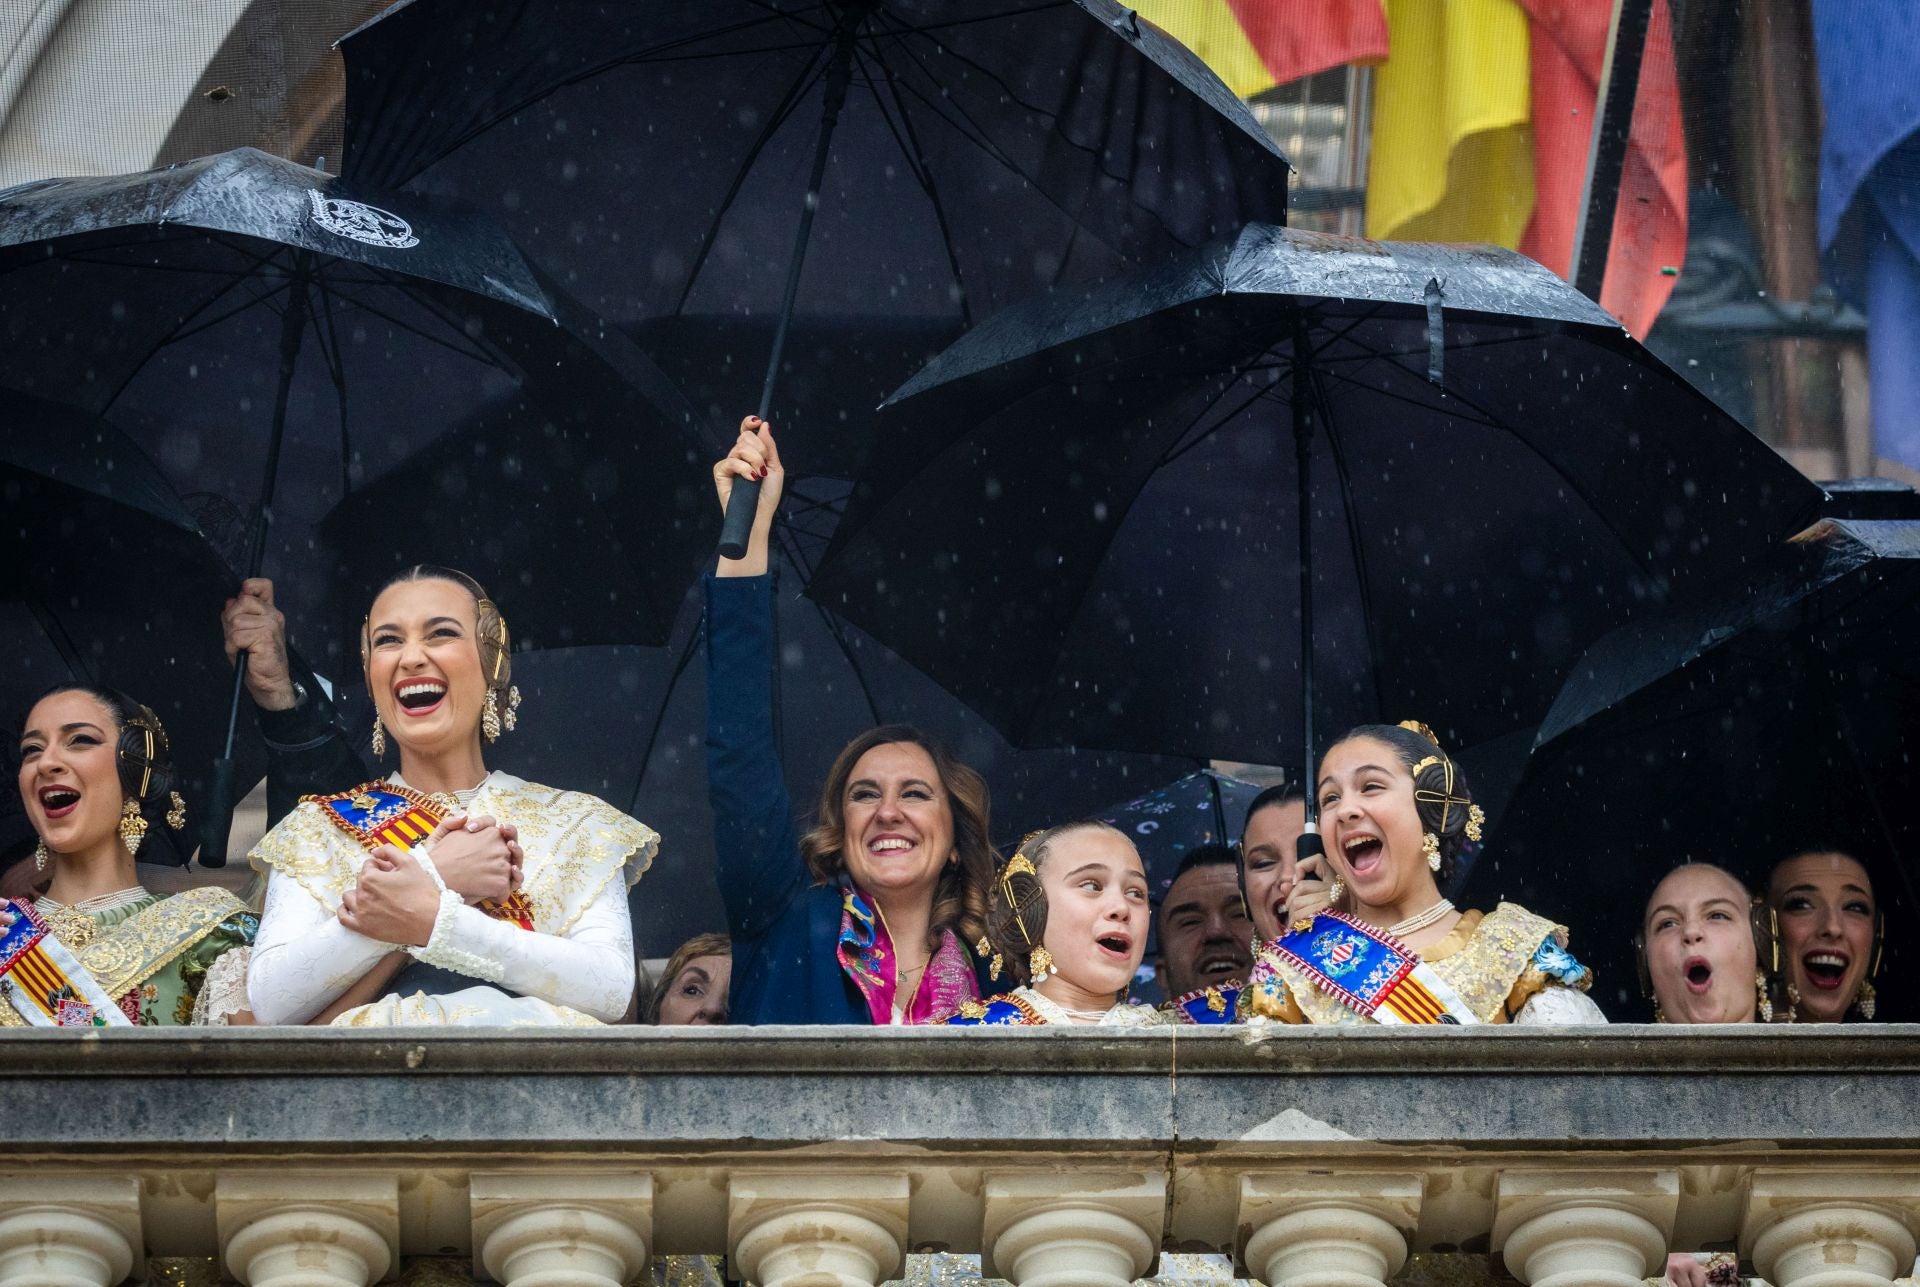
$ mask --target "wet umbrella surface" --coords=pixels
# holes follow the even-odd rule
[[[1674,866],[1691,859],[1725,867],[1759,891],[1774,863],[1810,848],[1850,852],[1867,866],[1889,925],[1911,924],[1920,907],[1910,857],[1920,846],[1920,667],[1912,647],[1920,632],[1920,522],[1889,520],[1823,521],[1768,560],[1745,585],[1611,633],[1582,656],[1539,732],[1539,745],[1505,815],[1494,819],[1485,855],[1465,881],[1465,894],[1479,905],[1509,897],[1578,927],[1574,951],[1596,968],[1602,1002],[1616,1018],[1651,1015],[1635,988],[1631,941],[1654,885]],[[1881,980],[1882,1019],[1913,1019],[1920,960],[1909,935],[1890,934]]]
[[[0,198],[0,381],[30,392],[68,390],[150,447],[180,492],[210,491],[253,520],[245,569],[291,579],[286,601],[320,597],[324,576],[309,555],[311,521],[349,489],[386,467],[408,465],[410,485],[426,494],[446,477],[408,458],[477,397],[489,400],[519,386],[539,409],[518,440],[499,443],[453,528],[404,530],[361,554],[389,570],[437,556],[498,585],[509,570],[519,581],[523,642],[661,639],[712,537],[703,490],[710,443],[694,435],[691,412],[668,380],[631,345],[546,283],[508,237],[486,218],[433,199],[376,194],[248,148],[145,174],[29,184]],[[518,481],[548,460],[575,473],[592,505],[545,515],[543,566],[488,557],[524,553],[494,531],[538,511],[541,498]],[[592,549],[609,581],[576,595],[565,573],[569,548]],[[555,596],[552,611],[528,612],[543,585]],[[268,519],[278,519],[279,542],[267,545]]]
[[[1288,167],[1245,107],[1186,49],[1112,0],[679,0],[637,5],[577,1],[537,6],[505,0],[411,0],[342,40],[348,83],[345,174],[363,181],[456,195],[496,214],[583,302],[674,351],[705,348],[716,331],[738,338],[722,350],[739,368],[726,420],[753,409],[780,316],[886,362],[889,390],[961,328],[1037,290],[1111,276],[1257,219],[1284,219]],[[790,430],[784,454],[801,469],[848,477],[863,449],[874,403],[807,380],[819,352],[793,335],[767,416]]]
[[[1423,718],[1453,750],[1535,724],[1585,644],[1688,586],[1742,575],[1755,555],[1808,520],[1821,493],[1556,277],[1497,248],[1382,244],[1258,226],[1138,279],[1010,310],[974,329],[889,400],[876,453],[810,593],[916,663],[1026,747],[1068,743],[1275,763],[1297,762],[1302,742],[1300,524],[1303,494],[1312,544],[1313,661],[1324,734],[1372,719]]]

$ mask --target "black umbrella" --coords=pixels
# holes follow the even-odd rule
[[[1125,801],[1098,809],[1092,816],[1119,829],[1129,837],[1141,855],[1155,902],[1163,897],[1178,872],[1180,862],[1189,851],[1208,844],[1237,844],[1247,808],[1264,788],[1212,769],[1202,769]]]
[[[0,389],[0,561],[8,570],[0,591],[0,702],[8,721],[25,715],[28,703],[54,683],[76,680],[122,690],[155,709],[165,727],[185,793],[196,810],[225,732],[225,695],[231,677],[220,648],[217,621],[234,581],[175,493],[142,451],[110,424],[72,407]],[[185,862],[193,846],[160,827],[166,842],[143,849],[143,860]],[[263,762],[259,744],[249,739],[238,750],[256,774]]]
[[[248,148],[145,174],[27,184],[0,197],[0,381],[34,392],[74,389],[87,408],[154,437],[162,465],[253,510],[248,574],[261,570],[270,520],[283,519],[280,572],[304,563],[305,524],[357,482],[405,458],[468,407],[521,384],[545,411],[523,453],[536,457],[569,444],[596,463],[597,504],[619,514],[630,541],[646,536],[648,557],[633,570],[649,589],[618,602],[621,631],[640,642],[663,635],[712,529],[702,501],[707,447],[690,434],[691,413],[669,382],[620,336],[587,317],[540,275],[488,219],[433,199],[374,193]],[[233,794],[216,781],[202,861],[224,862],[224,802]],[[545,568],[518,567],[521,577],[563,576],[567,551],[553,550]],[[290,504],[274,505],[282,474],[300,480]],[[560,614],[524,618],[564,638]]]
[[[1609,986],[1605,1004],[1616,1017],[1649,1007],[1635,993],[1632,939],[1653,886],[1672,867],[1689,859],[1721,865],[1760,889],[1775,862],[1805,849],[1840,849],[1866,863],[1887,916],[1888,1018],[1913,1018],[1920,958],[1913,934],[1920,908],[1913,865],[1920,843],[1920,666],[1912,645],[1920,635],[1920,521],[1825,520],[1775,554],[1746,584],[1612,632],[1583,654],[1539,730],[1537,748],[1505,815],[1494,817],[1486,854],[1466,879],[1465,893],[1480,902],[1508,896],[1532,906],[1580,911],[1575,948]]]
[[[761,415],[796,427],[790,459],[827,461],[806,435],[847,432],[811,406],[772,396],[791,317],[907,318],[962,326],[1036,289],[1101,278],[1255,219],[1285,217],[1286,165],[1246,108],[1189,51],[1113,0],[678,0],[643,5],[507,0],[410,0],[346,37],[346,173],[373,181],[444,191],[492,204],[586,302],[622,320],[745,315],[775,319],[758,405]],[[744,520],[722,543],[744,542]],[[753,511],[751,485],[737,518]]]
[[[1130,281],[1012,309],[974,329],[891,399],[875,453],[811,594],[920,666],[1023,746],[1071,743],[1267,763],[1313,762],[1313,729],[1417,715],[1456,750],[1537,723],[1584,644],[1693,584],[1738,576],[1751,557],[1812,514],[1821,493],[1545,268],[1498,248],[1377,243],[1259,226]]]

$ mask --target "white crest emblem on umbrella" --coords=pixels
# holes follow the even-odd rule
[[[420,244],[408,221],[388,211],[364,203],[343,198],[329,198],[316,189],[309,189],[312,220],[322,228],[336,235],[367,244],[398,249],[409,248]]]

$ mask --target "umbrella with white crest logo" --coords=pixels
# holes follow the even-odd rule
[[[244,574],[259,575],[269,556],[275,576],[318,573],[308,528],[349,489],[400,461],[470,409],[519,386],[541,413],[529,419],[525,457],[562,450],[588,481],[598,522],[579,525],[574,540],[593,543],[618,615],[572,631],[576,641],[657,643],[712,538],[703,490],[710,448],[697,438],[692,407],[638,350],[547,282],[503,230],[486,217],[442,200],[352,188],[334,177],[248,148],[134,175],[40,181],[0,194],[0,385],[71,401],[120,425],[155,456],[177,491],[214,493],[252,510]],[[202,861],[221,865],[232,782],[231,755],[216,766]],[[516,586],[523,621],[539,615],[538,584]],[[474,499],[476,511],[512,505],[510,489]],[[233,681],[236,714],[245,658]],[[542,551],[559,564],[569,549]]]

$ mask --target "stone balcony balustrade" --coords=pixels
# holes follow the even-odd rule
[[[395,1274],[404,1256],[467,1256],[474,1275],[515,1287],[611,1287],[637,1279],[655,1254],[725,1253],[731,1274],[770,1287],[852,1287],[896,1277],[909,1250],[980,1251],[985,1271],[1026,1287],[1096,1287],[1153,1273],[1161,1250],[1224,1252],[1273,1287],[1381,1287],[1416,1253],[1482,1253],[1527,1287],[1635,1287],[1672,1250],[1730,1246],[1775,1287],[1880,1287],[1911,1272],[1920,1220],[1920,1027],[1681,1029],[1043,1031],[809,1029],[318,1031],[302,1029],[1,1033],[0,1287],[103,1287],[143,1275],[148,1257],[211,1257],[246,1287],[365,1287]]]

